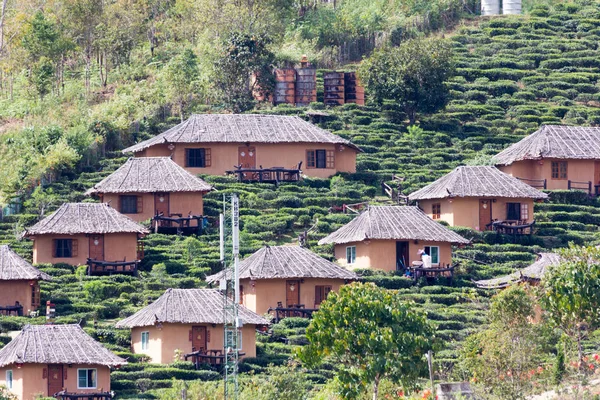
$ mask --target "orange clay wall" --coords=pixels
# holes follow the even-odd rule
[[[46,235],[39,235],[34,237],[33,252],[33,264],[48,263],[65,263],[76,266],[86,264],[89,253],[89,238],[85,235],[59,235],[50,234]],[[132,261],[137,259],[137,233],[114,233],[104,235],[104,252],[106,261]],[[78,253],[77,257],[67,258],[54,258],[53,239],[78,239]]]
[[[568,189],[568,180],[582,182],[592,181],[594,184],[598,184],[598,177],[600,177],[600,172],[595,170],[596,168],[600,169],[600,164],[593,160],[567,160],[568,164],[567,171],[567,179],[552,179],[551,168],[552,161],[562,161],[557,159],[545,159],[543,160],[529,160],[519,161],[507,166],[497,166],[500,170],[510,175],[521,178],[534,179],[547,179],[547,190],[564,190]]]
[[[25,364],[19,369],[14,364],[0,368],[0,385],[6,385],[6,370],[13,370],[13,388],[11,392],[16,395],[19,400],[33,400],[41,397],[50,397],[54,393],[48,393],[48,380],[44,376],[44,370],[48,366],[45,364]],[[83,365],[75,364],[70,367],[63,365],[63,370],[64,386],[69,392],[84,393],[103,391],[110,391],[110,370],[108,367],[99,365]],[[97,389],[78,389],[77,370],[80,368],[97,368]]]
[[[276,167],[295,167],[301,160],[303,174],[314,177],[326,178],[338,172],[356,172],[356,150],[346,146],[340,151],[340,146],[331,144],[293,143],[267,144],[261,143],[256,144],[250,143],[256,150],[256,168],[261,165],[265,168]],[[177,143],[172,153],[167,149],[167,145],[156,145],[134,155],[140,157],[173,156],[173,160],[185,169],[185,148],[211,148],[211,167],[205,168],[186,168],[190,172],[196,174],[222,175],[228,170],[233,170],[235,165],[239,165],[238,156],[238,147],[246,145],[235,143],[197,143],[189,144]],[[307,168],[306,151],[316,149],[335,150],[335,168],[327,169]]]
[[[27,315],[29,311],[35,311],[32,307],[32,286],[30,286],[30,282],[36,282],[38,281],[20,280],[12,280],[8,281],[0,281],[0,306],[14,305],[17,300],[23,307],[23,311],[24,315]]]
[[[492,219],[502,220],[506,219],[506,203],[510,202],[523,203],[528,204],[529,210],[528,223],[533,221],[534,202],[532,199],[518,198],[496,198],[494,203],[492,198],[476,198],[470,197],[468,198],[453,198],[451,204],[449,199],[423,200],[418,202],[419,206],[428,216],[433,217],[432,212],[432,204],[436,203],[440,203],[441,207],[441,216],[440,220],[445,221],[452,226],[462,226],[477,230],[484,230],[486,227],[479,227],[479,201],[485,199],[490,200],[489,204],[492,208]]]
[[[286,282],[288,279],[275,279],[253,280],[245,279],[240,281],[244,294],[243,303],[246,307],[260,315],[266,314],[268,309],[271,307],[275,308],[280,301],[285,308],[286,302]],[[305,278],[304,283],[300,283],[300,304],[304,304],[306,308],[319,308],[315,304],[315,286],[327,285],[332,287],[332,291],[339,292],[339,288],[344,284],[344,280],[340,279],[314,278]],[[301,280],[299,279],[289,279],[290,280]]]
[[[178,192],[169,194],[169,204],[170,214],[182,214],[182,216],[188,216],[190,212],[195,215],[203,215],[203,192]],[[143,202],[142,212],[135,214],[123,214],[137,222],[147,221],[156,215],[153,193],[125,193],[121,194],[103,194],[101,202],[108,203],[120,213],[120,208],[119,195],[134,195],[143,197],[142,204]]]
[[[190,332],[193,326],[206,326],[209,339],[207,345],[209,350],[223,350],[224,329],[222,324],[214,327],[210,324],[190,324],[164,323],[160,330],[154,326],[142,327],[136,327],[131,330],[131,340],[133,353],[138,354],[145,354],[149,356],[152,363],[160,363],[165,364],[173,362],[176,350],[180,350],[184,354],[192,351],[192,343],[190,339]],[[243,326],[242,331],[242,352],[246,353],[244,357],[256,357],[256,350],[255,325],[248,324]],[[149,350],[142,350],[141,335],[144,331],[149,332]]]
[[[396,240],[369,240],[371,241],[355,242],[344,244],[335,245],[335,257],[340,265],[352,268],[371,268],[392,271],[396,270]],[[446,242],[435,242],[419,241],[415,244],[413,240],[409,241],[409,258],[408,262],[410,265],[414,261],[420,261],[420,257],[416,252],[425,246],[440,246],[440,264],[451,264],[452,260],[452,255],[451,244]],[[349,265],[346,262],[346,246],[356,246],[356,263]]]

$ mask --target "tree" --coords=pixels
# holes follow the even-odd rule
[[[446,80],[453,75],[454,70],[450,45],[446,40],[436,39],[411,39],[396,47],[384,47],[375,51],[371,57],[363,61],[359,70],[359,76],[369,93],[376,102],[381,103],[385,100],[391,100],[397,102],[408,116],[411,125],[415,123],[417,112],[433,112],[442,108],[446,105],[449,99],[449,92],[445,84]]]
[[[385,378],[402,384],[406,387],[414,386],[416,377],[425,365],[424,354],[433,347],[434,329],[423,312],[417,310],[414,303],[404,301],[397,292],[380,288],[372,284],[354,283],[343,287],[338,294],[332,292],[311,321],[306,333],[309,344],[299,351],[300,358],[309,366],[317,365],[326,356],[332,356],[340,367],[337,378],[343,398],[356,398],[369,384],[373,384],[373,399],[377,399],[380,380]]]
[[[185,49],[183,52],[171,59],[165,68],[164,76],[167,86],[168,99],[177,105],[179,115],[182,123],[184,120],[184,106],[197,90],[197,82],[199,75],[199,71],[197,57],[191,49]]]
[[[46,211],[51,207],[57,204],[60,200],[59,196],[54,193],[52,189],[45,190],[41,185],[36,187],[32,193],[30,198],[26,201],[25,201],[24,205],[29,208],[35,209],[37,213],[40,220],[44,217]]]
[[[600,326],[600,315],[598,311],[600,307],[600,249],[593,247],[578,247],[571,244],[568,249],[559,250],[562,262],[549,270],[544,277],[542,284],[542,306],[550,318],[563,333],[576,343],[580,365],[583,366],[583,351],[582,342],[589,332]]]

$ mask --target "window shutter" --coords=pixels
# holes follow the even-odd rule
[[[143,197],[141,196],[137,196],[137,213],[143,213]]]
[[[191,328],[189,331],[189,340],[191,343],[192,339],[193,334]]]
[[[327,150],[326,157],[326,168],[331,169],[335,168],[335,151],[333,150]]]
[[[211,150],[210,148],[206,148],[205,151],[205,167],[211,167]]]
[[[315,151],[313,150],[307,150],[306,152],[306,156],[307,162],[306,164],[307,168],[315,168]]]
[[[78,255],[78,239],[72,239],[72,257],[77,257]]]
[[[322,286],[315,286],[315,304],[317,305],[321,304],[322,300],[321,292]]]

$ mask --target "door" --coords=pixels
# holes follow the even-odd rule
[[[241,146],[238,150],[238,164],[241,165],[241,168],[256,168],[256,151],[254,146]]]
[[[105,260],[104,255],[104,235],[91,235],[89,238],[89,258],[93,260],[103,261]]]
[[[63,378],[63,365],[59,364],[49,364],[48,367],[48,396],[51,397],[55,394],[63,390],[64,383]]]
[[[207,351],[207,328],[204,326],[192,326],[192,346],[195,351]]]
[[[485,227],[492,222],[492,204],[491,200],[480,200],[479,205],[479,230],[484,232],[487,228]]]
[[[287,280],[286,283],[286,307],[290,307],[294,305],[298,305],[300,302],[299,290],[299,286],[300,282],[297,280]]]
[[[396,270],[403,271],[409,267],[409,243],[405,241],[397,241],[396,244]]]
[[[170,217],[170,202],[169,193],[155,193],[154,199],[155,213],[157,215],[162,215],[166,217]]]

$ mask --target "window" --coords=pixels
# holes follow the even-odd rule
[[[521,203],[521,208],[520,219],[525,221],[529,219],[529,213],[528,204],[526,203]]]
[[[233,332],[227,330],[226,335],[227,333],[226,341],[227,347],[232,347],[234,346],[233,339]],[[237,349],[242,351],[242,331],[238,330],[237,334],[238,340],[238,345]]]
[[[551,164],[551,175],[552,179],[567,179],[568,162],[564,161],[553,161]]]
[[[78,369],[78,389],[95,389],[97,384],[97,369]]]
[[[316,286],[315,287],[315,305],[319,305],[324,301],[325,301],[332,288],[333,287],[329,286],[318,285]]]
[[[141,212],[141,207],[138,207],[138,203],[140,203],[142,198],[140,195],[139,197],[134,195],[123,195],[119,197],[120,203],[120,212],[124,214],[136,214]]]
[[[346,260],[347,264],[354,264],[356,260],[356,246],[349,246],[347,247],[346,248]]]
[[[507,214],[506,219],[509,220],[521,220],[521,203],[507,203]]]
[[[441,204],[439,203],[435,203],[433,204],[432,205],[432,219],[436,220],[441,218]]]
[[[31,294],[32,296],[31,301],[31,305],[32,311],[36,309],[40,306],[40,288],[39,283],[36,282],[36,283],[31,286],[31,290],[32,290]]]
[[[13,388],[13,371],[11,370],[7,370],[6,373],[6,386],[9,390]]]
[[[77,256],[77,240],[73,239],[54,239],[54,258],[71,258]]]
[[[307,150],[307,168],[331,169],[335,168],[335,152],[332,150]]]
[[[149,348],[149,332],[147,331],[143,331],[145,332],[141,332],[141,349],[144,350],[148,350]]]
[[[427,255],[431,256],[431,263],[434,264],[439,264],[440,260],[440,254],[439,246],[425,246],[424,249]]]
[[[211,166],[211,149],[202,148],[192,149],[185,149],[185,166],[193,168],[203,168]]]

